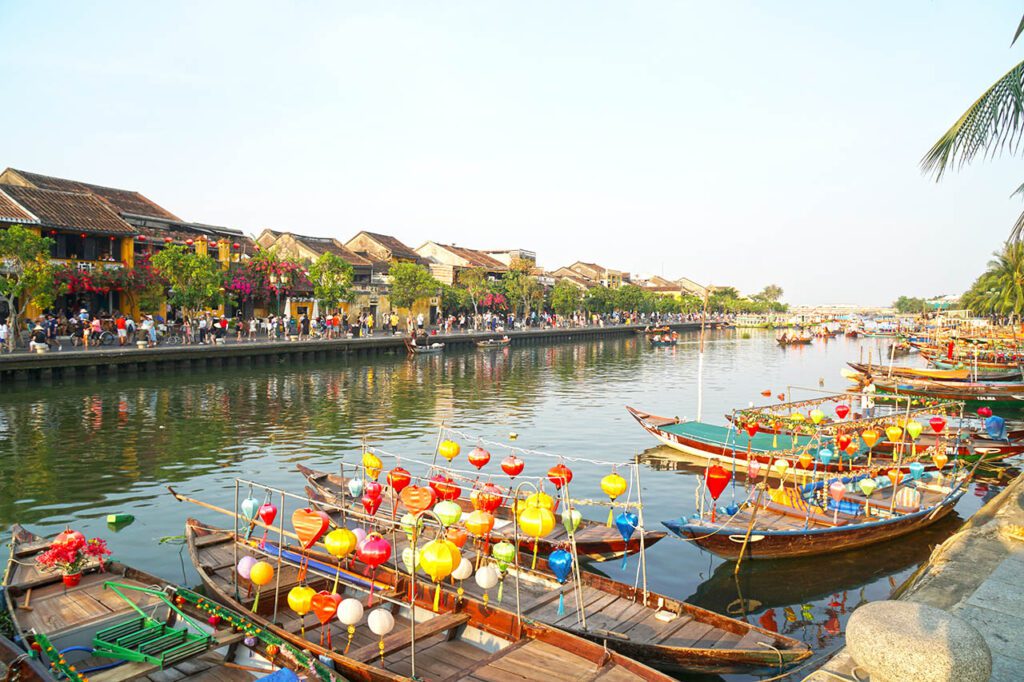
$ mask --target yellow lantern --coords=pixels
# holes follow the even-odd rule
[[[451,440],[446,440],[441,442],[438,452],[450,463],[461,451],[459,444]]]
[[[290,590],[287,597],[288,605],[294,612],[300,616],[301,624],[301,633],[304,637],[304,616],[311,610],[311,601],[316,591],[309,587],[304,585],[294,587]]]
[[[554,499],[549,495],[542,492],[530,494],[525,500],[524,507],[540,507],[553,512],[555,505]]]
[[[779,458],[775,460],[771,467],[780,477],[784,477],[789,468],[789,464],[787,460]]]
[[[895,444],[901,440],[903,433],[903,429],[896,425],[891,425],[884,430],[889,441]]]
[[[539,539],[548,535],[555,526],[555,518],[553,512],[547,508],[539,506],[527,506],[518,514],[518,520],[521,531],[526,535],[534,539],[534,547],[533,560],[531,568],[535,570]]]
[[[825,415],[823,411],[819,409],[815,409],[810,412],[810,417],[813,423],[816,425],[820,424],[823,419],[824,419]]]
[[[337,593],[338,582],[341,570],[341,560],[352,552],[356,547],[358,540],[354,532],[346,528],[337,528],[324,536],[324,544],[328,552],[338,560],[339,564],[336,574],[332,592]]]
[[[440,582],[450,575],[461,562],[461,554],[456,544],[446,539],[434,539],[427,543],[420,552],[420,565],[436,584],[434,603],[433,607],[435,612],[439,611]]]
[[[905,427],[907,432],[911,438],[916,440],[919,437],[923,430],[923,425],[919,422],[912,420],[907,423]]]
[[[363,453],[362,458],[362,465],[367,476],[376,482],[382,470],[382,461],[374,454],[368,451]]]
[[[625,492],[628,486],[626,479],[614,472],[605,476],[601,480],[600,485],[603,492],[608,495],[612,504],[621,495]],[[613,516],[613,510],[610,508],[607,522],[607,526],[611,527]]]
[[[791,421],[801,423],[805,421],[805,417],[802,413],[798,412],[793,412],[790,417]]]

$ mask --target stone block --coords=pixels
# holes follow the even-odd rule
[[[992,674],[992,658],[989,648],[980,632],[965,620],[940,609],[913,602],[881,601],[864,605],[854,612],[847,625],[847,647],[858,665],[870,673],[873,682],[902,682],[908,680],[919,682],[986,682]]]

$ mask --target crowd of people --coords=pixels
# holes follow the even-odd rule
[[[304,313],[295,316],[274,314],[263,317],[236,315],[230,318],[210,313],[166,319],[159,315],[142,314],[138,320],[116,311],[112,314],[83,308],[44,315],[24,322],[21,338],[28,338],[28,350],[62,351],[67,344],[87,349],[105,346],[140,346],[152,348],[162,344],[211,345],[233,339],[237,342],[354,338],[372,336],[376,334],[407,335],[487,331],[495,334],[517,329],[559,328],[629,324],[662,324],[672,322],[699,321],[700,315],[620,313],[597,314],[580,312],[565,316],[546,311],[532,311],[526,316],[488,311],[477,313],[439,314],[431,321],[422,313],[401,315],[394,311],[377,315],[366,312],[351,315],[343,312],[312,317]],[[16,333],[5,318],[0,318],[0,351],[14,352]],[[725,321],[716,316],[714,322]]]

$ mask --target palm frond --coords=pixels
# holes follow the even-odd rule
[[[1024,212],[1022,212],[1015,222],[1011,230],[1011,232],[1007,240],[1008,243],[1017,242],[1021,241],[1024,236]]]
[[[1018,151],[1024,126],[1024,61],[1016,65],[979,97],[925,155],[921,162],[923,173],[934,173],[936,180],[940,179],[944,171],[951,167],[959,168],[970,162],[980,153],[986,156],[995,156],[1005,151],[1012,154]]]
[[[1011,42],[1011,46],[1013,45],[1024,31],[1024,16],[1022,16],[1021,20],[1014,35],[1013,39]]]

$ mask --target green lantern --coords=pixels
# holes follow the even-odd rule
[[[462,514],[462,508],[455,502],[446,500],[439,502],[434,506],[433,511],[444,526],[450,526],[458,522]]]

